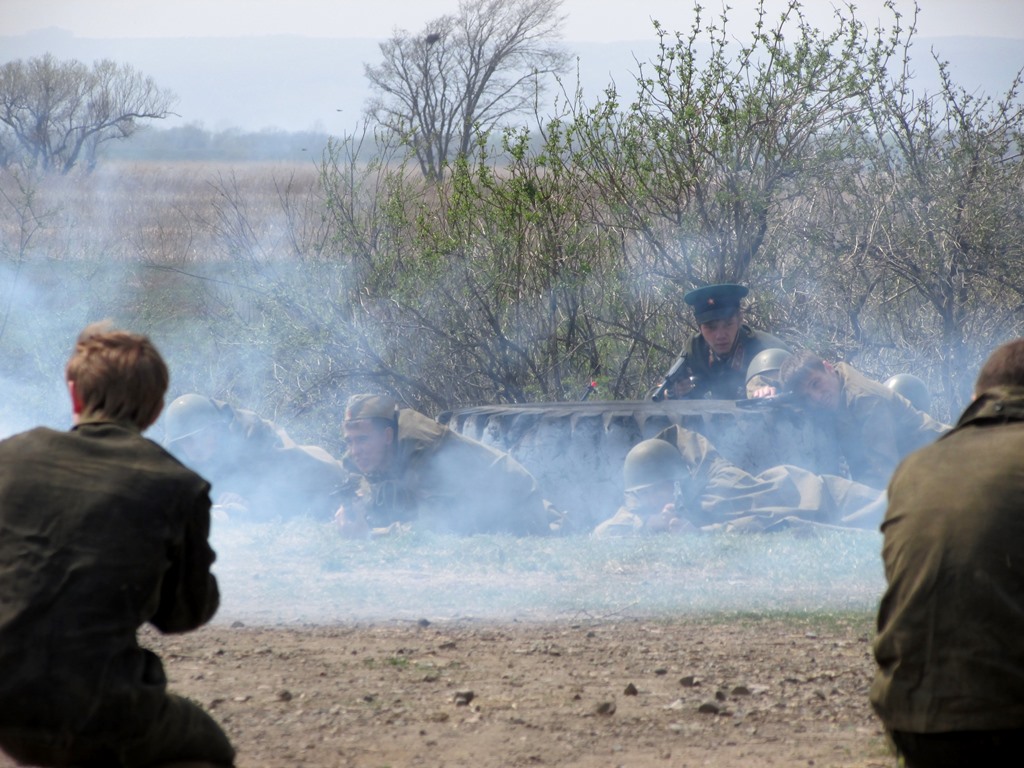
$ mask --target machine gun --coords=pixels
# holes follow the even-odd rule
[[[665,399],[671,387],[681,381],[689,381],[691,391],[696,384],[698,380],[690,371],[686,354],[684,353],[678,357],[669,370],[660,384],[651,396],[651,400],[656,401],[661,401]]]
[[[793,392],[786,392],[768,397],[740,399],[736,401],[736,406],[740,408],[749,409],[756,409],[781,407],[799,404],[802,400],[801,396],[797,393]]]

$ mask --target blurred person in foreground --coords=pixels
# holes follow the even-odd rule
[[[882,525],[886,590],[879,606],[873,651],[878,666],[869,697],[907,768],[1007,765],[1015,762],[1024,746],[1024,337],[998,347],[985,362],[976,381],[973,400],[948,435],[907,457],[895,472],[888,489],[889,506]]]
[[[511,456],[457,433],[433,419],[409,408],[400,408],[393,398],[374,394],[358,394],[348,399],[342,428],[348,448],[342,462],[365,480],[358,499],[337,512],[337,522],[345,536],[360,537],[410,528],[463,535],[479,533],[505,533],[516,535],[547,535],[560,523],[560,516],[542,496],[534,477]]]
[[[838,476],[817,475],[794,465],[780,465],[752,475],[723,457],[706,438],[677,424],[662,431],[654,438],[642,441],[628,451],[623,468],[625,502],[615,515],[597,526],[592,535],[602,538],[660,533],[711,532],[716,531],[746,533],[770,532],[812,525],[847,528],[876,529],[884,511],[883,492]]]
[[[244,521],[263,521],[303,516],[330,523],[343,501],[355,492],[355,482],[339,461],[321,447],[296,444],[283,429],[254,413],[202,395],[192,393],[179,396],[169,405],[164,418],[166,447],[183,462],[211,481],[216,517]]]
[[[893,471],[901,459],[911,452],[932,442],[951,428],[916,408],[902,395],[881,383],[868,378],[846,363],[831,364],[812,352],[803,350],[783,361],[779,374],[784,390],[797,394],[814,410],[826,418],[833,429],[850,476],[853,480],[881,489],[885,488]]]
[[[168,382],[167,366],[147,337],[116,330],[104,323],[85,327],[65,370],[75,424],[68,432],[39,427],[0,442],[0,670],[0,746],[22,765],[118,767],[188,765],[232,766],[235,752],[219,725],[195,703],[169,693],[161,659],[138,644],[137,631],[147,622],[163,632],[184,632],[198,628],[213,616],[219,605],[218,584],[210,569],[216,557],[208,542],[210,514],[209,484],[141,434],[159,416]]]
[[[762,331],[755,330],[744,324],[741,301],[750,292],[746,286],[733,284],[722,284],[701,287],[687,293],[683,300],[692,307],[699,332],[689,339],[678,359],[652,396],[654,400],[669,399],[695,399],[706,398],[736,400],[747,398],[746,386],[747,370],[754,357],[769,348],[788,350],[788,346],[778,338]]]

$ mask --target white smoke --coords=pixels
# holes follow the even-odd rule
[[[833,613],[874,611],[885,582],[879,555],[881,536],[869,531],[821,531],[810,537],[796,534],[659,536],[633,539],[597,540],[585,535],[562,538],[518,538],[492,535],[465,537],[414,534],[370,541],[346,541],[307,520],[276,524],[215,523],[212,539],[219,556],[215,567],[224,597],[217,621],[267,625],[386,620],[566,620],[744,613]]]

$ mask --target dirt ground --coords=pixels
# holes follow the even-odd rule
[[[555,624],[431,622],[275,628],[218,625],[175,637],[144,630],[141,642],[163,656],[172,689],[201,703],[221,722],[238,748],[238,768],[279,768],[299,766],[473,766],[683,767],[688,766],[847,766],[889,768],[896,766],[866,699],[873,668],[869,646],[870,616],[833,618],[694,618],[671,620],[585,620]]]

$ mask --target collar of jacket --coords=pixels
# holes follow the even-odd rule
[[[115,420],[101,416],[86,416],[80,417],[78,423],[72,427],[72,431],[82,428],[90,428],[107,426],[124,429],[141,435],[141,432],[133,422]]]
[[[964,411],[957,423],[957,427],[970,423],[1024,421],[1024,386],[996,387],[982,393]]]

